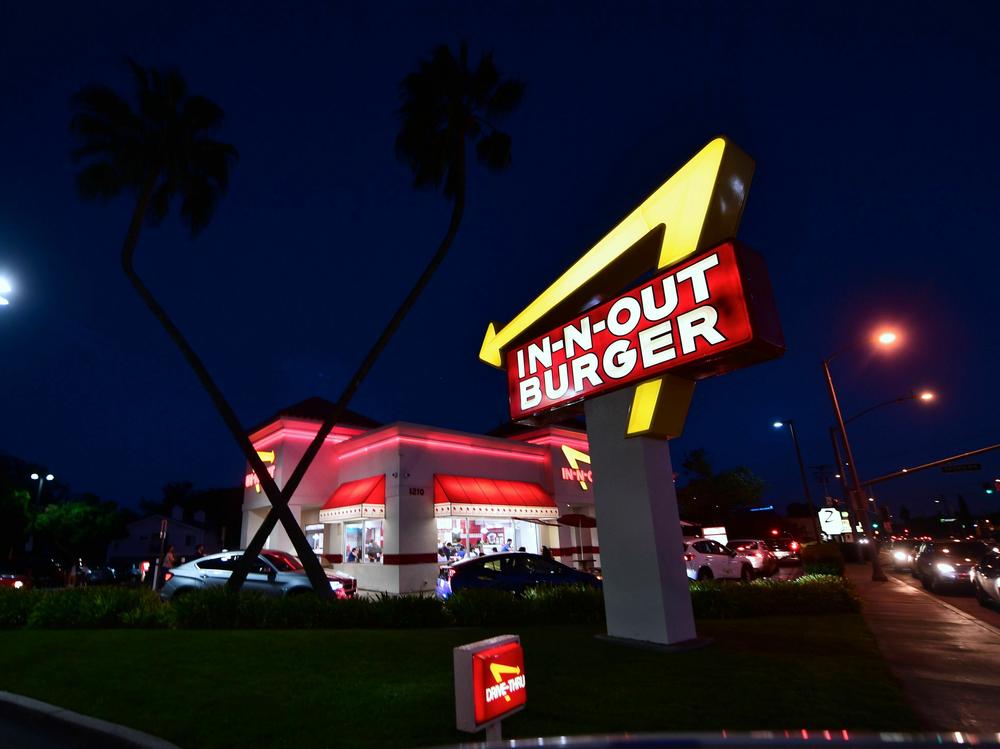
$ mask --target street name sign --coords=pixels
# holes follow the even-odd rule
[[[942,471],[947,473],[960,472],[970,472],[982,470],[981,464],[977,463],[967,463],[965,464],[951,464],[942,466]]]

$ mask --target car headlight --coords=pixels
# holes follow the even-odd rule
[[[945,562],[938,562],[936,565],[937,570],[943,574],[954,574],[956,570],[952,564]]]
[[[896,551],[892,554],[896,560],[903,561],[905,560],[907,555],[904,552],[900,551]]]
[[[19,589],[23,588],[24,584],[22,580],[18,580],[13,583],[14,590],[15,589]]]
[[[329,582],[331,590],[338,590],[343,588],[343,584],[336,580],[330,579]]]

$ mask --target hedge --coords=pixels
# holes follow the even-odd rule
[[[602,591],[584,586],[532,588],[520,596],[497,590],[462,590],[443,602],[430,597],[385,595],[328,601],[309,594],[283,598],[266,597],[255,593],[232,594],[223,588],[189,592],[170,603],[163,603],[153,591],[141,589],[95,588],[48,591],[0,591],[0,629],[141,628],[214,629],[304,629],[469,627],[474,626],[505,627],[532,625],[600,625],[605,621]],[[790,581],[759,580],[749,583],[709,581],[691,583],[691,595],[695,616],[702,619],[826,614],[858,611],[861,604],[850,583],[843,576],[809,575]]]
[[[801,551],[801,558],[803,566],[803,570],[806,575],[843,575],[844,569],[844,558],[840,546],[832,541],[804,546]]]

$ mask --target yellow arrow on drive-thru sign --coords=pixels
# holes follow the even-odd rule
[[[257,453],[261,460],[265,463],[274,463],[275,457],[275,451],[264,451],[258,450]]]
[[[614,268],[617,287],[610,283],[606,293],[618,292],[623,274],[634,279],[644,272],[669,266],[692,254],[734,236],[738,227],[754,170],[754,162],[747,154],[722,136],[711,141],[506,325],[489,324],[478,358],[494,367],[502,367],[504,350],[537,330],[540,322],[551,322],[552,313],[568,303],[577,301],[581,290],[589,290]],[[678,421],[682,423],[694,386],[669,375],[638,385],[630,414],[628,430],[629,435],[675,432]],[[653,263],[647,250],[637,252],[644,239],[657,239],[657,230],[662,238]]]

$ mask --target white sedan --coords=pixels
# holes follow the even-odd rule
[[[746,556],[751,563],[756,574],[766,576],[770,576],[777,571],[779,564],[777,555],[770,549],[765,541],[758,539],[742,539],[740,540],[730,540],[727,545],[730,549]]]
[[[745,555],[734,551],[711,539],[686,539],[684,543],[684,559],[686,564],[688,577],[693,580],[730,579],[737,579],[749,582],[753,577],[753,567],[750,561]]]
[[[975,589],[976,596],[982,606],[1000,605],[1000,553],[995,547],[991,552],[986,554],[972,570],[970,576]]]

